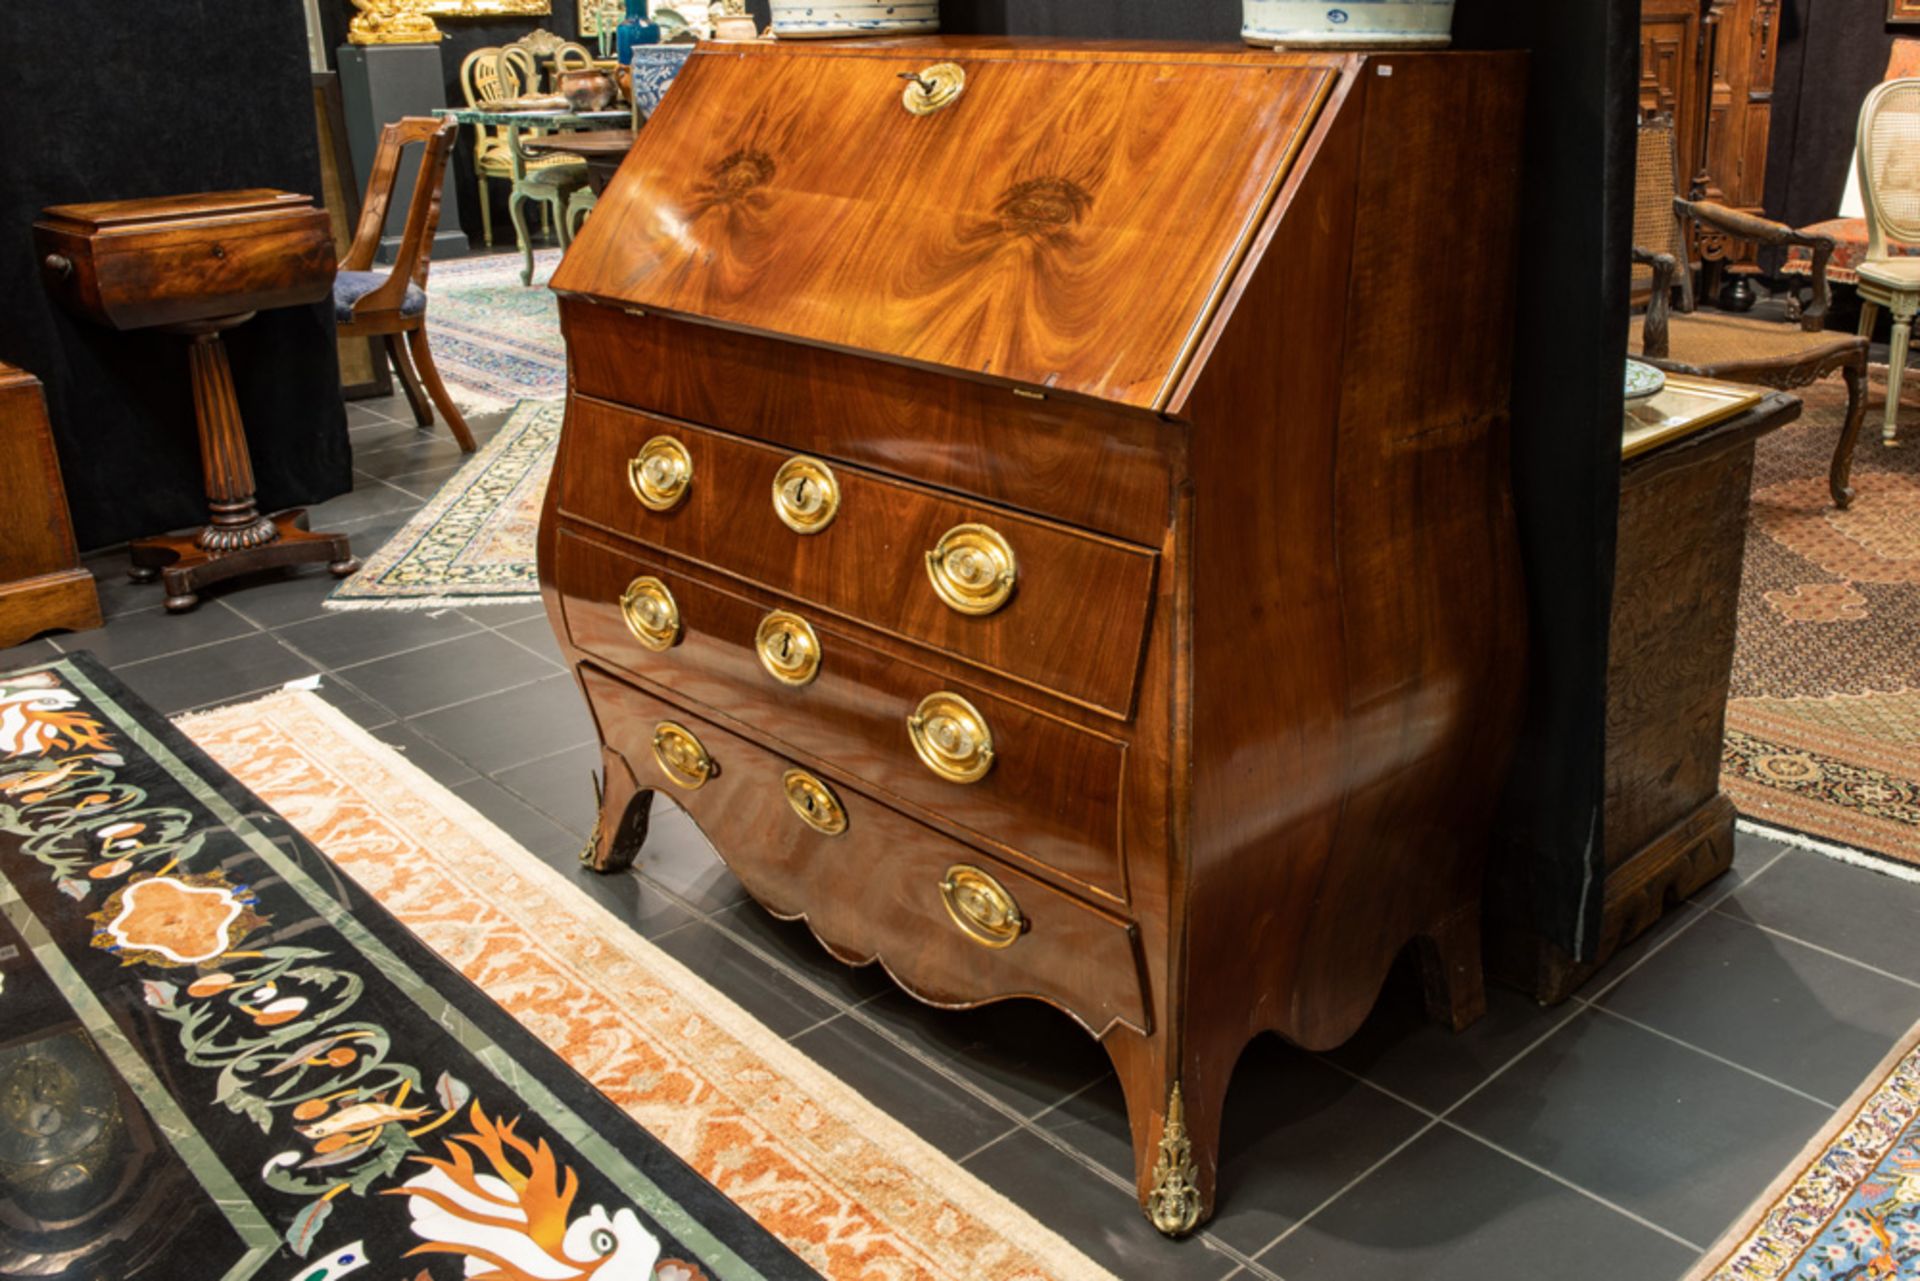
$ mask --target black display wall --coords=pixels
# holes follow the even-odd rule
[[[176,0],[130,7],[122,0],[66,0],[8,4],[0,30],[0,118],[8,122],[0,154],[0,356],[44,380],[78,538],[88,548],[202,522],[205,510],[184,343],[176,337],[109,332],[57,309],[41,285],[30,227],[40,208],[50,204],[255,187],[319,193],[317,147],[301,0]],[[264,313],[229,334],[230,352],[264,510],[319,501],[350,488],[351,467],[329,308],[320,305]],[[75,33],[85,33],[84,53],[75,53]]]
[[[1858,115],[1865,96],[1882,78],[1895,35],[1920,38],[1920,25],[1889,27],[1884,21],[1886,6],[1879,0],[1783,0],[1779,48],[1769,144],[1765,207],[1768,214],[1797,227],[1836,216],[1852,154]]]
[[[1606,650],[1619,471],[1620,378],[1625,356],[1634,94],[1637,78],[1638,0],[1460,0],[1454,31],[1460,47],[1533,49],[1530,106],[1525,120],[1527,165],[1514,410],[1514,479],[1529,587],[1533,642],[1528,723],[1489,892],[1493,913],[1527,922],[1575,955],[1591,954],[1601,896],[1586,891],[1602,869],[1601,802]],[[1235,39],[1241,22],[1239,0],[944,0],[942,26],[954,32],[1136,38]],[[1433,298],[1433,323],[1448,324],[1448,299]]]

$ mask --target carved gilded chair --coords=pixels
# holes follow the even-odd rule
[[[464,452],[473,452],[476,441],[436,370],[426,334],[427,286],[431,247],[439,219],[444,170],[458,132],[453,120],[440,117],[407,117],[383,127],[354,239],[335,276],[333,298],[337,334],[342,338],[381,337],[420,427],[432,424],[429,396]],[[374,270],[374,261],[395,194],[402,152],[417,143],[423,148],[402,236],[391,270]]]
[[[1892,321],[1882,443],[1891,447],[1897,443],[1897,416],[1915,314],[1920,311],[1920,258],[1893,253],[1888,242],[1920,243],[1920,78],[1885,82],[1869,94],[1861,111],[1857,139],[1858,180],[1865,210],[1868,239],[1865,257],[1855,268],[1862,307],[1860,334],[1870,336],[1880,307],[1890,310]]]
[[[1868,342],[1864,337],[1824,330],[1830,295],[1826,272],[1835,245],[1832,237],[1810,234],[1711,202],[1683,200],[1677,196],[1678,177],[1671,122],[1654,118],[1641,127],[1637,203],[1647,206],[1646,236],[1654,243],[1633,246],[1634,264],[1647,268],[1652,294],[1643,320],[1631,327],[1628,346],[1634,356],[1665,370],[1784,390],[1800,388],[1837,371],[1844,375],[1849,406],[1829,468],[1829,489],[1836,506],[1846,508],[1851,502],[1850,474],[1854,449],[1864,414]],[[1694,309],[1686,247],[1689,222],[1707,231],[1767,246],[1799,246],[1810,250],[1813,301],[1794,322]],[[1679,312],[1673,310],[1674,284],[1682,285]],[[1671,217],[1655,217],[1659,208],[1671,209]],[[1636,241],[1643,227],[1636,219]]]
[[[468,107],[482,108],[490,103],[534,92],[537,81],[532,54],[522,48],[510,59],[500,47],[483,47],[468,54],[460,66],[459,79]],[[492,178],[513,184],[514,174],[506,126],[474,125],[473,158],[485,245],[495,244],[489,183]],[[576,171],[567,175],[586,182],[585,164],[569,157],[553,156],[525,161],[527,168],[534,170],[554,169]]]

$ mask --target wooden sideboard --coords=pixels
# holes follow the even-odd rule
[[[0,361],[0,475],[7,478],[7,498],[0,510],[0,648],[10,647],[49,629],[96,629],[102,620],[95,579],[80,563],[41,383],[25,371]]]
[[[685,808],[755,898],[855,965],[878,961],[911,993],[939,1007],[1036,997],[1070,1014],[1113,1058],[1127,1099],[1141,1206],[1164,1233],[1188,1233],[1212,1211],[1223,1095],[1242,1047],[1269,1028],[1313,1049],[1339,1044],[1363,1021],[1395,956],[1416,947],[1438,1018],[1462,1026],[1483,1009],[1477,913],[1491,816],[1515,737],[1525,633],[1509,487],[1508,402],[1524,57],[1502,53],[1310,54],[936,39],[701,46],[638,140],[554,277],[571,364],[567,416],[539,537],[548,613],[599,725],[605,798],[588,861],[613,870],[635,857],[656,788]]]

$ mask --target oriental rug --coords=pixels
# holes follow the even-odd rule
[[[1845,391],[1834,381],[1805,388],[1803,418],[1760,440],[1757,451],[1721,785],[1745,817],[1762,825],[1868,853],[1884,867],[1911,872],[1920,868],[1920,417],[1906,413],[1907,441],[1889,450],[1877,440],[1879,409],[1871,406],[1852,472],[1856,498],[1847,512],[1831,506],[1825,474],[1845,408]]]
[[[495,412],[523,399],[555,398],[565,393],[566,360],[555,297],[545,284],[560,256],[558,249],[536,252],[534,285],[524,287],[519,281],[520,254],[509,252],[435,262],[432,267],[428,329],[436,366],[456,403],[468,413]]]
[[[0,1276],[121,1281],[327,1281],[360,1273],[387,1281],[570,1281],[742,1281],[815,1275],[813,1269],[406,930],[304,836],[86,654],[0,674]],[[435,883],[435,858],[494,857],[455,815],[411,794],[426,779],[396,757],[379,762],[388,794],[372,802],[345,781],[364,775],[350,758],[331,767],[275,742],[285,723],[244,713],[204,721],[206,735],[250,756],[255,780],[286,787],[309,825],[391,881]],[[471,933],[461,953],[486,952],[485,935]]]
[[[824,1276],[875,1281],[1111,1281],[1108,1275],[1047,1229],[794,1049],[519,846],[456,797],[313,694],[286,692],[181,720],[181,727],[424,942],[683,1161]]]
[[[1794,1162],[1705,1256],[1684,1281],[1893,1281],[1920,1276],[1920,1027],[1913,1029]]]
[[[540,511],[564,413],[563,401],[521,402],[498,431],[396,534],[363,561],[362,569],[336,586],[324,604],[329,609],[416,609],[539,601],[535,547]]]

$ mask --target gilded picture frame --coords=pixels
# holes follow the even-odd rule
[[[1920,25],[1920,0],[1888,0],[1887,23],[1897,25]]]
[[[421,7],[426,13],[436,18],[486,18],[516,16],[548,16],[552,10],[551,0],[427,0]]]
[[[577,0],[577,29],[581,40],[588,40],[600,36],[603,31],[610,32],[624,19],[624,5],[621,0]]]

